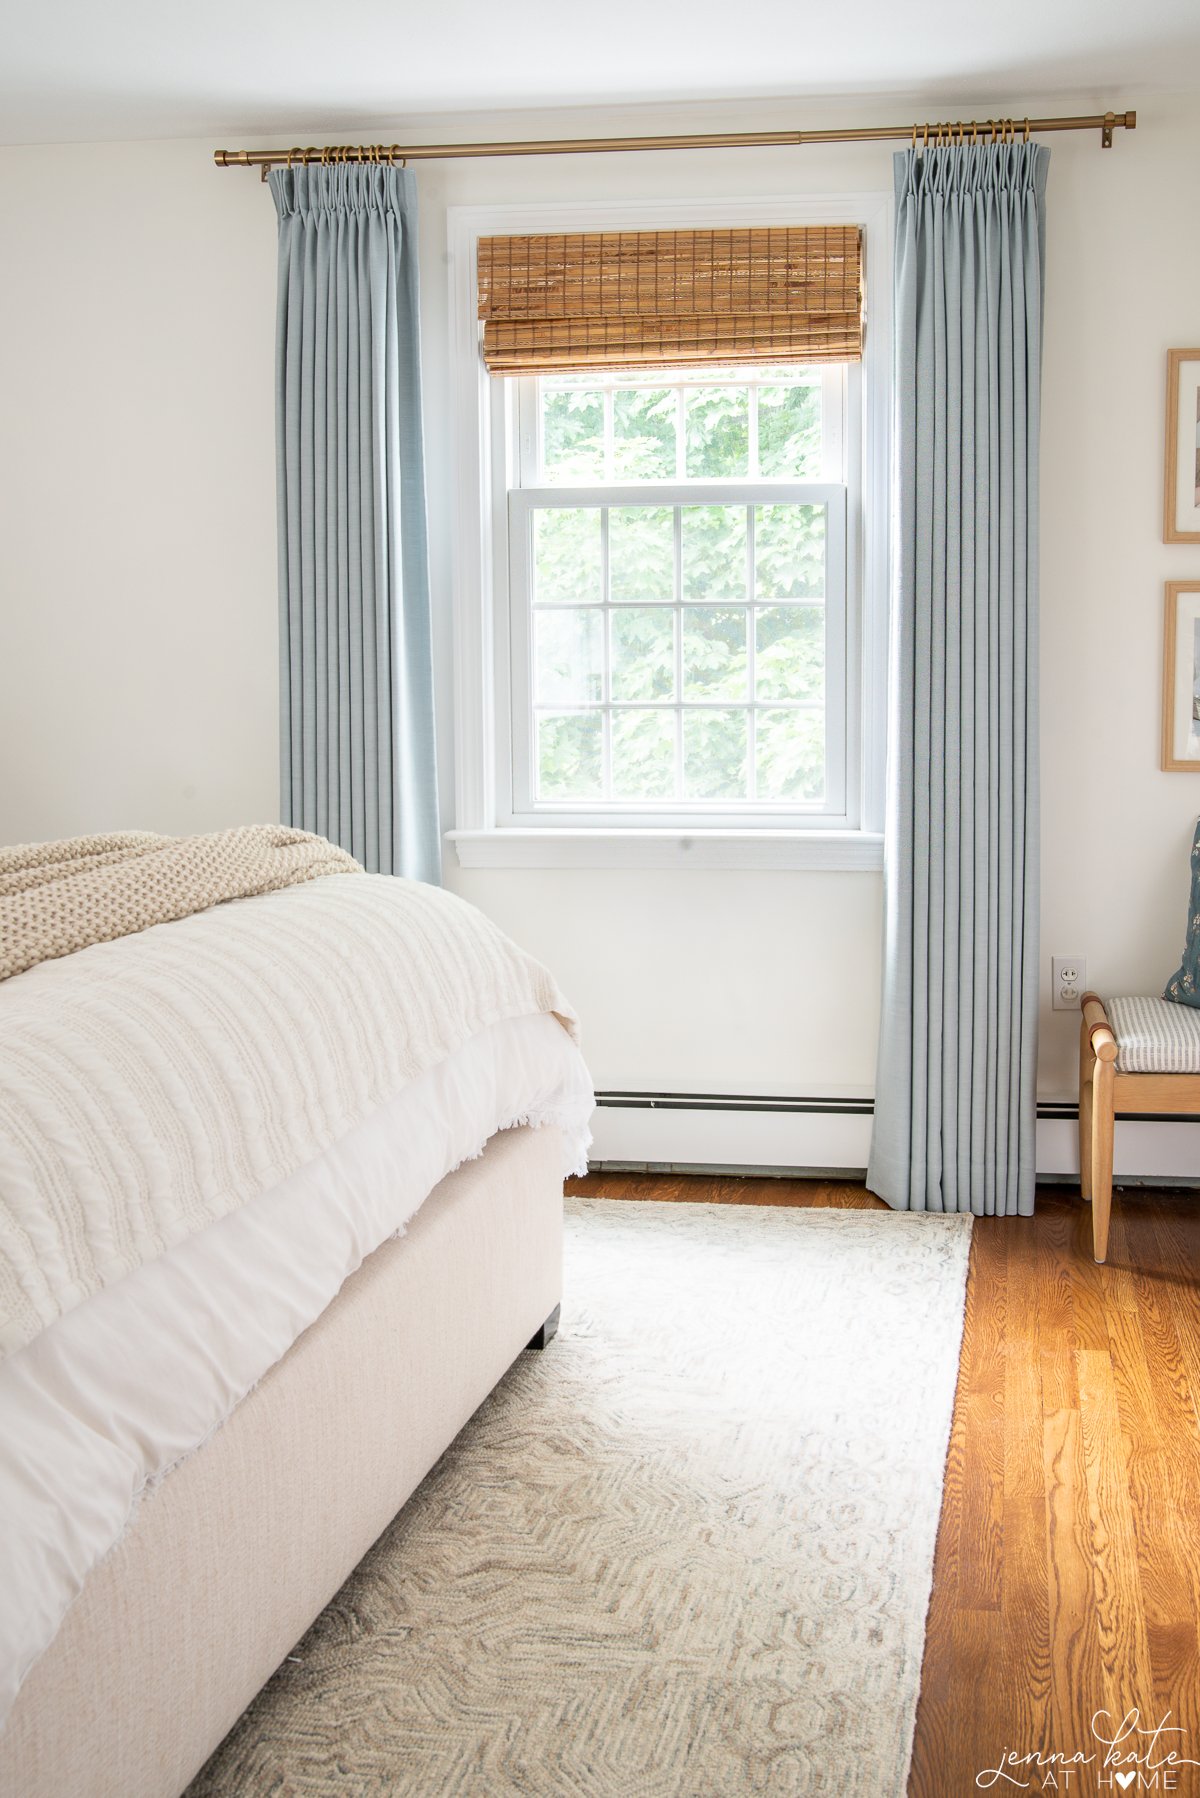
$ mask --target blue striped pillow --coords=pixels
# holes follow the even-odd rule
[[[1200,1008],[1200,821],[1198,821],[1191,856],[1192,876],[1186,941],[1181,966],[1168,982],[1163,995],[1165,999]]]

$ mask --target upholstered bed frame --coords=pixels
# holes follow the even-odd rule
[[[557,1129],[506,1131],[432,1192],[402,1238],[382,1245],[216,1433],[145,1498],[120,1544],[89,1580],[52,1645],[27,1678],[0,1742],[0,1794],[20,1798],[175,1798],[523,1348],[544,1345],[561,1295],[562,1145]]]

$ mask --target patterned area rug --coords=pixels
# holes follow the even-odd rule
[[[970,1218],[574,1199],[570,1201],[562,1333],[544,1353],[522,1356],[194,1781],[188,1798],[380,1794],[438,1798],[737,1798],[744,1794],[898,1798],[905,1791],[962,1323]]]

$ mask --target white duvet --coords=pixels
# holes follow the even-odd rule
[[[551,1012],[573,1033],[574,1016],[549,974],[477,909],[439,889],[387,875],[334,877],[223,904],[43,963],[0,983],[0,1355],[20,1348],[70,1308],[302,1168],[404,1087],[495,1021]]]
[[[121,1538],[143,1490],[200,1445],[328,1304],[365,1256],[401,1229],[442,1176],[480,1151],[495,1130],[522,1122],[558,1124],[564,1132],[564,1174],[584,1163],[593,1099],[582,1057],[555,1017],[544,1013],[505,1020],[484,1028],[439,1065],[418,1076],[310,1162],[246,1203],[75,1306],[0,1366],[0,1727],[28,1670],[50,1642],[89,1572]]]

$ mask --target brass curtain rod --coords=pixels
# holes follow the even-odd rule
[[[260,167],[264,179],[270,167],[325,163],[358,162],[392,164],[420,160],[722,148],[807,145],[867,141],[911,140],[914,145],[1008,141],[1046,132],[1100,130],[1102,147],[1111,148],[1115,128],[1135,129],[1136,113],[1132,110],[1088,116],[1033,119],[992,119],[913,125],[743,133],[712,133],[691,135],[532,140],[402,146],[398,144],[313,146],[264,151],[213,151],[217,167]]]

